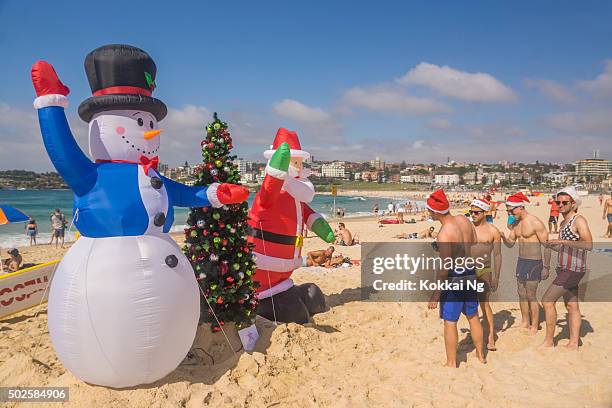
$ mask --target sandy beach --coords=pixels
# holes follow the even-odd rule
[[[131,389],[116,390],[86,384],[67,372],[57,358],[49,339],[45,304],[0,321],[0,386],[65,386],[70,388],[70,406],[79,407],[316,407],[527,407],[612,407],[612,373],[610,360],[612,353],[612,321],[609,316],[611,303],[582,303],[581,309],[583,316],[581,336],[582,346],[577,353],[559,347],[569,341],[563,304],[558,302],[558,348],[538,349],[544,338],[543,325],[534,337],[517,328],[521,315],[516,302],[493,303],[499,350],[487,354],[488,363],[484,366],[476,359],[466,319],[459,320],[459,369],[443,368],[445,359],[442,326],[437,310],[428,310],[425,303],[376,303],[360,301],[360,266],[336,269],[301,268],[292,275],[296,283],[315,282],[327,296],[329,311],[316,315],[313,322],[305,325],[281,324],[277,326],[263,318],[256,321],[261,337],[254,353],[243,353],[236,333],[228,328],[231,349],[221,334],[212,334],[207,327],[201,327],[190,354],[176,371],[156,383]],[[399,233],[421,231],[436,223],[427,222],[379,227],[373,217],[342,220],[362,241],[377,242],[400,241],[391,237]],[[606,242],[600,205],[594,196],[585,197],[580,213],[588,218],[595,242]],[[26,263],[37,263],[60,258],[65,250],[44,246],[20,248]],[[545,222],[548,217],[547,197],[536,197],[527,209]],[[304,251],[325,248],[326,244],[315,236],[305,239]],[[358,247],[337,247],[342,254],[354,259],[361,258]],[[415,198],[415,192],[380,192],[380,197]],[[494,223],[503,230],[506,217],[501,210]],[[183,234],[173,234],[180,243]]]

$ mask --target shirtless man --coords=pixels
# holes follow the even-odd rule
[[[423,239],[430,238],[434,239],[436,238],[438,234],[435,232],[435,228],[432,226],[427,229],[422,231],[418,234],[418,238]]]
[[[483,330],[478,315],[478,302],[476,290],[468,290],[442,291],[436,290],[431,295],[428,308],[435,309],[440,302],[440,316],[444,321],[444,336],[447,360],[446,366],[456,368],[458,363],[456,359],[458,340],[457,322],[462,312],[466,316],[470,326],[471,335],[475,348],[477,357],[482,363],[486,363],[483,347]],[[462,215],[454,216],[449,213],[449,203],[442,188],[431,194],[427,201],[427,207],[432,218],[442,224],[437,240],[441,260],[450,259],[459,263],[459,258],[471,258],[471,248],[476,242],[476,232],[471,222]],[[437,281],[456,280],[455,278],[469,277],[475,274],[474,270],[462,270],[454,269],[437,271]]]
[[[603,207],[603,214],[602,219],[606,220],[607,217],[607,229],[605,237],[607,238],[611,238],[612,236],[612,192],[610,192],[610,197],[604,202]]]
[[[508,197],[506,201],[507,211],[509,215],[508,225],[511,225],[510,233],[507,238],[502,232],[501,238],[507,247],[513,247],[518,239],[519,245],[519,255],[516,268],[517,288],[522,318],[521,328],[528,329],[531,335],[537,334],[539,324],[539,307],[536,296],[537,287],[540,281],[548,278],[550,262],[550,252],[545,250],[543,263],[541,246],[548,241],[548,232],[542,221],[535,216],[527,212],[523,203],[530,201],[523,193],[519,192]]]
[[[346,227],[344,223],[340,222],[338,226],[339,231],[338,232],[336,243],[342,246],[351,246],[359,243],[359,242]]]
[[[427,229],[422,231],[418,233],[403,233],[395,235],[394,238],[403,239],[417,239],[415,238],[424,239],[431,238],[435,239],[437,237],[437,233],[435,232],[435,228],[432,226]]]
[[[491,203],[493,204],[489,204],[489,210],[486,211],[485,216],[486,222],[491,223],[491,225],[496,217],[497,209],[497,204],[495,203]],[[488,195],[485,197],[485,201],[490,203],[491,201],[491,197],[492,196]]]
[[[482,259],[484,264],[483,269],[476,269],[476,276],[478,280],[484,283],[484,292],[479,292],[478,297],[483,316],[487,323],[488,329],[488,334],[487,349],[491,351],[496,351],[493,313],[490,305],[489,298],[491,291],[496,291],[499,281],[501,266],[501,233],[493,224],[488,222],[486,217],[491,208],[491,203],[485,199],[476,199],[472,201],[470,209],[470,215],[476,231],[477,245],[472,247],[472,257]]]
[[[302,266],[314,266],[333,267],[341,264],[344,258],[340,255],[334,257],[333,254],[335,249],[332,245],[325,250],[311,251],[307,253],[306,261],[306,265]]]

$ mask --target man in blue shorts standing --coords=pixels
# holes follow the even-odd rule
[[[440,222],[442,226],[438,234],[437,241],[439,253],[444,265],[448,264],[445,260],[452,259],[454,267],[448,270],[443,269],[439,271],[437,277],[439,281],[463,282],[463,290],[435,290],[431,296],[428,307],[433,310],[440,302],[440,316],[444,321],[444,336],[447,360],[446,366],[457,368],[457,351],[458,339],[457,322],[462,313],[467,317],[470,327],[471,336],[474,344],[477,357],[482,363],[486,363],[483,347],[483,330],[478,315],[478,303],[476,290],[465,287],[468,279],[475,280],[475,268],[462,267],[471,256],[471,248],[477,241],[475,229],[470,220],[461,215],[454,216],[449,213],[449,203],[443,190],[441,189],[431,194],[427,201],[427,207],[432,218]]]

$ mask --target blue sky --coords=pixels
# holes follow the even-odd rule
[[[259,159],[280,125],[297,130],[304,148],[320,159],[366,160],[378,155],[390,161],[445,161],[447,156],[457,160],[492,162],[504,159],[520,161],[574,161],[600,148],[603,157],[612,158],[612,40],[612,3],[555,1],[521,2],[370,2],[348,1],[306,2],[153,2],[38,2],[0,1],[0,168],[52,169],[44,152],[31,103],[35,95],[29,80],[29,66],[39,58],[52,62],[64,83],[71,87],[69,117],[82,148],[87,149],[87,126],[76,117],[77,105],[90,94],[83,68],[84,55],[100,45],[123,42],[143,48],[153,56],[158,68],[156,96],[167,104],[171,112],[159,126],[165,129],[160,159],[171,164],[199,161],[199,144],[205,124],[215,110],[230,124],[239,156]]]

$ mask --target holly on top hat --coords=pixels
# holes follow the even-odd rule
[[[87,54],[85,61],[85,69],[93,96],[81,103],[78,110],[80,118],[88,123],[96,113],[111,110],[139,110],[152,113],[159,122],[167,115],[167,106],[161,101],[152,97],[152,93],[155,88],[156,65],[148,53],[136,47],[120,44],[113,44],[100,47]]]
[[[273,143],[270,147],[270,150],[266,150],[264,153],[264,157],[267,159],[271,158],[275,151],[281,144],[285,142],[289,145],[290,149],[290,153],[291,157],[300,157],[306,159],[310,157],[310,154],[307,152],[302,150],[297,133],[297,132],[288,130],[284,128],[279,128]]]

